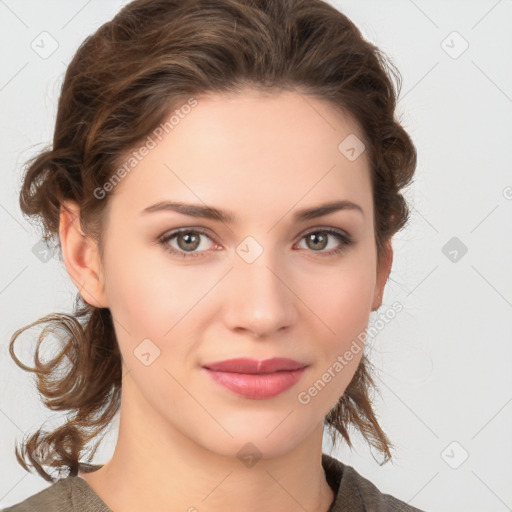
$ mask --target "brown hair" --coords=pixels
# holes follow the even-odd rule
[[[407,222],[409,211],[400,190],[411,182],[416,166],[416,151],[411,139],[395,118],[396,101],[401,85],[400,73],[381,51],[367,41],[345,15],[321,0],[134,0],[83,42],[67,69],[60,96],[52,147],[28,162],[20,195],[22,213],[41,222],[45,241],[58,241],[59,215],[63,200],[75,201],[80,208],[80,220],[83,232],[97,241],[101,255],[103,221],[109,197],[100,200],[94,191],[105,186],[128,153],[169,115],[170,111],[191,97],[212,92],[237,92],[246,86],[265,91],[292,90],[320,98],[353,117],[362,129],[371,171],[377,256],[382,257],[385,243]],[[109,424],[119,408],[122,379],[121,357],[109,308],[94,308],[77,295],[73,314],[50,314],[13,333],[9,352],[20,367],[37,375],[37,387],[47,408],[69,412],[66,423],[52,432],[36,431],[16,452],[17,461],[27,470],[26,458],[46,481],[56,481],[42,467],[41,463],[77,474],[80,459],[90,440],[98,436]],[[391,443],[377,422],[369,393],[374,384],[365,354],[343,396],[325,418],[335,444],[339,432],[351,447],[348,426],[357,427],[368,442],[389,460]],[[50,323],[40,334],[35,356],[35,369],[23,365],[14,354],[13,343],[23,331],[41,323]],[[59,331],[66,342],[56,358],[44,363],[39,360],[38,348],[47,333]],[[67,357],[67,371],[60,370]],[[91,461],[101,439],[87,460]]]

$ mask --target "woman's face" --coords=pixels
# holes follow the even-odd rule
[[[345,391],[362,356],[362,336],[388,273],[377,271],[370,175],[366,154],[358,140],[363,138],[356,124],[333,110],[328,103],[289,91],[265,96],[249,89],[240,95],[211,95],[197,98],[197,104],[171,126],[154,134],[138,164],[115,187],[108,210],[103,267],[105,301],[112,313],[124,364],[123,393],[130,393],[131,413],[148,426],[159,424],[218,454],[233,456],[247,443],[252,443],[266,458],[286,452],[321,430],[325,416]],[[215,381],[205,364],[236,358],[266,359],[287,357],[307,366],[292,386],[272,396],[242,394]],[[165,202],[216,208],[233,219],[223,221],[152,207]],[[342,200],[347,206],[318,217],[298,217],[299,212]],[[263,387],[257,379],[252,387],[254,394]],[[244,377],[239,385],[243,386],[256,377]],[[186,228],[180,236],[170,236]]]

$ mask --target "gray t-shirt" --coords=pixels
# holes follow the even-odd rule
[[[387,494],[381,493],[375,485],[361,475],[353,468],[326,454],[322,454],[322,463],[326,476],[326,480],[333,490],[335,498],[327,512],[425,512]],[[92,489],[85,480],[77,476],[67,476],[47,488],[17,504],[5,509],[0,512],[113,512]],[[82,465],[92,470],[99,469],[102,465],[91,465]]]

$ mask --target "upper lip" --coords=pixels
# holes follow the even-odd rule
[[[264,374],[273,373],[279,371],[288,371],[300,369],[309,365],[287,358],[273,358],[260,361],[248,358],[237,358],[228,360],[214,362],[203,365],[203,367],[214,371],[219,371],[248,374]]]

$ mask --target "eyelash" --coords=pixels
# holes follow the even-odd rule
[[[203,253],[208,251],[192,252],[188,253],[171,247],[168,242],[180,234],[185,233],[192,233],[204,235],[214,241],[208,234],[208,233],[198,228],[183,228],[164,235],[158,239],[158,243],[169,253],[180,256],[184,258],[203,257]],[[355,242],[352,237],[340,231],[330,228],[316,228],[313,230],[309,231],[302,236],[301,241],[309,235],[319,233],[332,235],[341,242],[340,246],[327,252],[317,251],[310,251],[318,254],[323,257],[335,256],[343,252]]]

